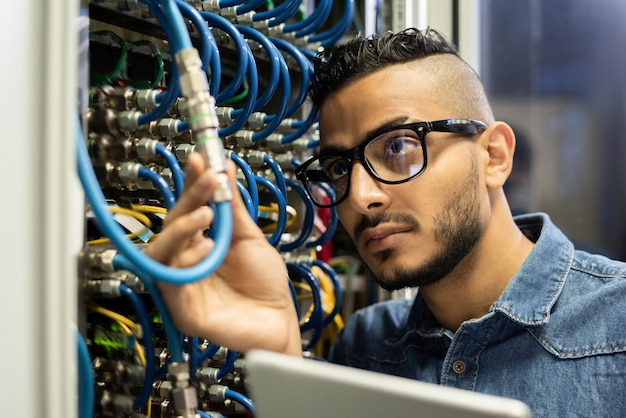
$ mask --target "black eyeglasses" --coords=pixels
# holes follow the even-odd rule
[[[480,121],[464,119],[449,119],[426,122],[418,122],[396,126],[381,132],[376,132],[373,136],[354,148],[336,153],[316,156],[306,161],[295,170],[296,177],[302,183],[313,202],[320,207],[331,207],[340,203],[348,196],[352,165],[354,161],[359,160],[370,175],[383,184],[398,184],[410,181],[424,172],[427,164],[427,156],[425,140],[427,132],[448,132],[471,136],[479,134],[487,128],[486,124]]]

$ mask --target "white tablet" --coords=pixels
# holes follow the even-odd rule
[[[303,359],[255,349],[246,355],[248,374],[246,381],[256,409],[255,418],[402,418],[406,417],[471,418],[531,418],[530,408],[520,401],[443,386],[307,359]]]

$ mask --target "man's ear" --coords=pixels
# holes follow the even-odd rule
[[[489,159],[485,172],[485,181],[488,188],[495,189],[501,188],[511,173],[515,146],[515,135],[511,127],[503,122],[495,122],[489,126],[483,134],[485,138],[483,143],[486,147],[488,153]]]

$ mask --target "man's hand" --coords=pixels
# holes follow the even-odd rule
[[[288,274],[282,257],[270,244],[249,215],[236,187],[234,165],[230,161],[228,172],[234,197],[232,202],[233,222],[233,233],[230,248],[225,260],[215,273],[195,283],[179,286],[160,284],[164,299],[179,330],[186,334],[206,338],[212,343],[243,352],[255,348],[264,349],[301,356],[301,343],[298,322],[288,285]],[[146,253],[156,260],[174,267],[188,267],[201,261],[212,249],[214,242],[204,237],[202,231],[213,220],[213,212],[206,204],[210,199],[216,187],[215,173],[205,169],[204,159],[198,154],[192,154],[189,158],[184,192],[175,206],[168,215],[163,230],[157,239],[148,246]]]

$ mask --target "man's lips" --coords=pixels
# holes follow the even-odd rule
[[[360,235],[359,240],[364,246],[370,250],[378,250],[382,249],[391,243],[391,242],[396,235],[411,231],[411,227],[404,225],[390,225],[380,225],[374,228],[366,228]]]

